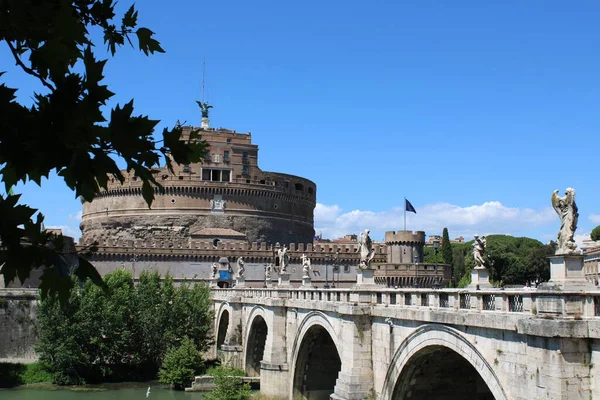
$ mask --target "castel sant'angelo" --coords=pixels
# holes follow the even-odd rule
[[[126,240],[149,239],[168,241],[184,239],[208,239],[222,241],[301,243],[311,243],[314,236],[313,213],[316,203],[316,186],[314,182],[301,177],[274,172],[261,171],[258,164],[258,146],[252,143],[251,133],[238,133],[232,130],[210,128],[206,117],[200,130],[200,137],[211,146],[202,163],[189,165],[174,165],[174,174],[165,167],[158,170],[157,177],[165,190],[164,194],[156,193],[156,198],[150,210],[141,195],[141,181],[124,170],[125,183],[121,184],[113,179],[109,184],[109,189],[90,203],[83,203],[81,228],[84,240],[122,239]],[[193,127],[183,127],[183,140],[188,138]]]
[[[236,261],[244,259],[246,281],[249,286],[266,286],[270,277],[275,281],[279,274],[277,253],[286,246],[291,284],[302,282],[302,256],[310,258],[314,286],[329,285],[347,286],[355,281],[358,258],[356,241],[351,239],[331,242],[314,242],[314,213],[317,189],[316,184],[309,179],[283,173],[261,171],[258,161],[258,146],[252,143],[251,133],[239,133],[233,130],[210,128],[207,103],[200,103],[203,117],[200,127],[183,126],[183,140],[187,140],[191,131],[199,129],[199,136],[210,146],[203,162],[190,165],[175,165],[172,173],[165,167],[159,169],[156,176],[164,188],[162,194],[157,191],[150,209],[144,200],[141,191],[141,181],[128,171],[122,171],[126,182],[110,181],[108,189],[90,203],[83,202],[80,247],[96,242],[100,245],[91,260],[102,275],[118,268],[130,269],[136,278],[142,270],[156,270],[162,274],[170,273],[176,280],[184,279],[205,280],[224,287],[235,284]],[[422,261],[425,232],[386,232],[385,243],[374,243],[375,255],[373,259],[379,271],[378,284],[399,286],[412,285],[429,286],[433,280],[432,272]],[[401,263],[407,266],[398,270]]]

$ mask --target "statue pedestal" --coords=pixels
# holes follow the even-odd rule
[[[475,267],[471,272],[471,283],[467,286],[470,288],[475,288],[484,289],[493,288],[489,281],[489,272],[487,268],[483,267]]]
[[[272,279],[270,278],[266,278],[265,281],[265,287],[268,288],[272,287]]]
[[[363,269],[357,268],[357,281],[355,287],[358,288],[366,288],[377,287],[374,281],[374,269],[368,268],[370,269]]]
[[[279,275],[278,286],[281,287],[290,287],[290,283],[289,281],[290,277],[289,273],[285,272],[281,272]]]
[[[538,288],[549,290],[555,289],[566,290],[585,290],[596,289],[596,287],[592,282],[588,282],[585,278],[583,264],[584,256],[580,254],[572,255],[557,255],[549,257],[550,263],[550,278],[549,282],[543,284]]]
[[[208,129],[209,127],[209,118],[205,117],[201,119],[201,128],[204,129]]]
[[[218,287],[217,280],[216,278],[211,278],[209,282],[209,287],[212,288],[216,288]]]
[[[239,276],[237,277],[236,278],[236,287],[244,288],[245,286],[245,277],[243,276]]]
[[[302,277],[302,287],[312,287],[311,277],[307,275],[306,275]]]

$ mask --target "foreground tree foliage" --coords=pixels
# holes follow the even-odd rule
[[[104,43],[112,55],[126,42],[133,46],[135,40],[139,49],[147,55],[164,52],[150,28],[138,27],[138,13],[133,6],[119,19],[115,14],[115,2],[111,0],[0,0],[0,42],[8,45],[14,63],[24,72],[39,81],[39,92],[22,97],[33,97],[33,106],[26,106],[16,101],[16,89],[0,83],[0,178],[5,186],[6,196],[0,196],[0,265],[6,284],[18,277],[23,282],[33,269],[44,265],[41,288],[43,296],[58,293],[65,302],[73,285],[72,273],[81,280],[88,278],[102,286],[102,279],[90,263],[81,256],[76,267],[69,262],[61,246],[62,240],[55,240],[43,230],[43,216],[35,209],[19,203],[20,195],[12,195],[12,187],[18,183],[34,182],[41,186],[42,179],[54,171],[76,195],[89,202],[105,188],[111,176],[123,182],[116,160],[120,159],[140,178],[144,199],[150,206],[154,197],[154,187],[160,187],[153,170],[163,158],[171,170],[171,161],[183,164],[198,162],[205,152],[206,142],[197,141],[194,132],[188,144],[181,141],[181,127],[163,130],[161,141],[153,137],[154,129],[159,121],[133,114],[133,100],[122,106],[117,106],[105,117],[101,109],[114,94],[102,82],[106,60],[95,59],[90,31],[100,29],[103,33]]]
[[[67,303],[61,303],[54,296],[41,301],[38,318],[40,339],[37,350],[41,360],[48,365],[57,384],[75,384],[155,378],[167,352],[168,346],[176,346],[186,340],[193,344],[197,351],[205,351],[210,343],[209,329],[212,319],[208,287],[204,285],[184,283],[177,288],[169,276],[161,280],[157,273],[142,272],[139,284],[134,286],[130,272],[119,270],[104,276],[107,291],[89,281],[71,291]]]
[[[193,341],[186,337],[182,340],[180,345],[171,347],[167,351],[161,368],[159,371],[159,382],[169,385],[176,389],[182,389],[194,379],[195,374],[204,368],[202,357],[198,351]]]
[[[221,366],[210,371],[210,373],[213,377],[216,388],[205,394],[201,397],[206,400],[246,400],[250,398],[251,394],[251,389],[249,383],[242,383],[239,378],[244,375],[243,371],[236,370],[230,367]]]
[[[548,257],[554,254],[556,245],[552,242],[546,245],[534,239],[523,237],[514,237],[506,235],[488,235],[487,240],[486,252],[487,266],[490,272],[490,279],[497,283],[524,285],[529,281],[530,283],[547,281],[550,277],[550,271]],[[472,253],[472,241],[460,244],[453,244],[453,260],[455,273],[459,273],[463,285],[469,282],[470,273],[474,265]]]

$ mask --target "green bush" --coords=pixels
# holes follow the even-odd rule
[[[52,383],[53,378],[46,365],[40,362],[29,364],[3,363],[0,363],[0,388],[9,388],[25,384],[40,383]]]
[[[185,385],[192,381],[196,373],[203,369],[203,360],[193,341],[186,337],[182,341],[179,347],[170,347],[166,354],[161,368],[159,371],[159,378],[160,382],[171,386],[176,389],[183,389]]]
[[[222,367],[222,366],[211,370],[211,374],[217,387],[203,396],[203,400],[246,400],[250,398],[251,394],[250,385],[247,383],[241,383],[239,377],[239,371],[229,367]]]
[[[209,330],[212,324],[212,314],[208,288],[202,284],[184,283],[177,287],[170,276],[162,278],[156,273],[141,272],[139,284],[134,285],[130,271],[118,270],[103,277],[109,292],[89,281],[73,290],[67,302],[63,305],[55,298],[51,297],[41,302],[38,317],[40,337],[37,349],[41,361],[47,363],[57,384],[76,384],[131,380],[151,380],[156,378],[168,348],[188,337],[199,351],[205,351],[210,341]]]
[[[25,369],[21,375],[21,379],[23,384],[45,383],[53,383],[53,376],[49,368],[45,363],[41,362],[34,363],[25,365]]]

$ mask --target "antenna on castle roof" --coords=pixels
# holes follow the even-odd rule
[[[205,62],[205,58],[203,58],[203,65],[202,84],[202,102],[205,102],[205,77],[206,69]]]

